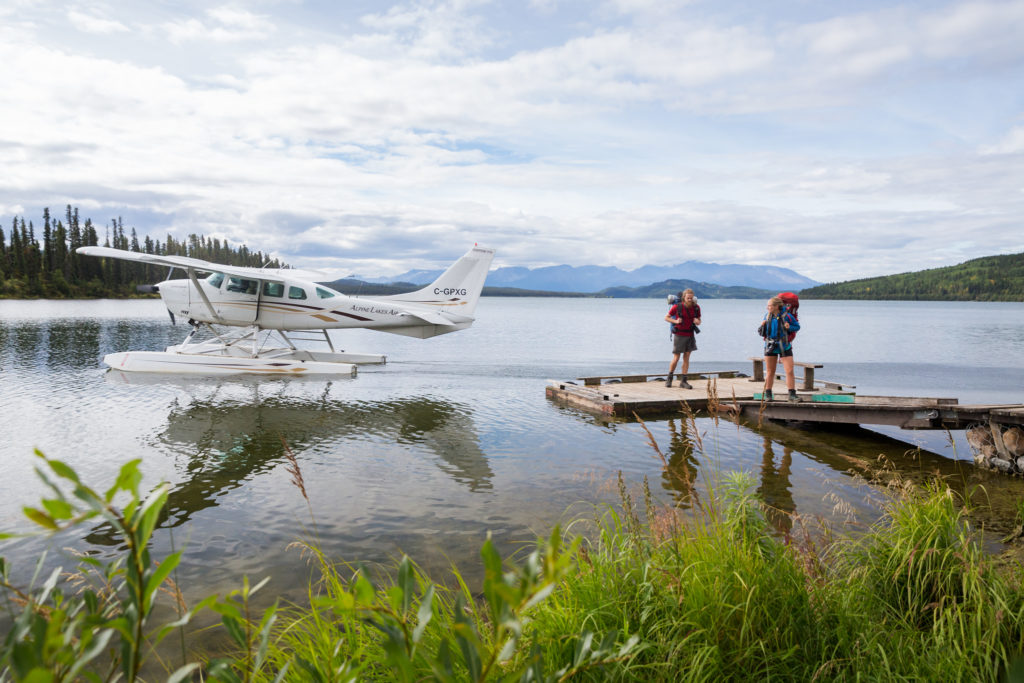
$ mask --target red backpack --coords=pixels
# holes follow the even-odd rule
[[[782,299],[786,309],[793,317],[799,321],[798,315],[799,301],[798,295],[792,292],[780,292],[777,296]],[[798,332],[794,331],[789,333],[788,339],[791,343]]]

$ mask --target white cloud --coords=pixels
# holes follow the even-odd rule
[[[265,16],[255,14],[229,6],[224,6],[207,10],[205,22],[194,18],[166,22],[163,27],[170,41],[175,44],[194,41],[209,41],[217,43],[223,43],[264,40],[275,31],[274,24]]]
[[[84,32],[96,34],[108,34],[129,32],[130,28],[118,21],[99,17],[73,9],[68,11],[68,20],[80,30]]]
[[[685,260],[664,245],[685,244],[687,257],[718,262],[775,263],[826,281],[879,273],[912,262],[932,265],[1021,248],[1023,128],[1014,89],[1024,73],[1024,49],[1009,39],[1021,26],[1021,3],[896,4],[881,10],[817,7],[815,17],[757,15],[748,21],[728,3],[712,13],[702,3],[650,3],[621,1],[581,15],[580,5],[548,1],[531,9],[508,3],[404,2],[368,15],[340,14],[312,23],[290,5],[220,6],[198,14],[127,5],[69,11],[74,34],[56,34],[47,6],[19,13],[19,30],[0,28],[0,78],[5,84],[4,125],[0,130],[5,179],[0,188],[0,221],[71,203],[89,209],[96,223],[118,215],[152,235],[201,231],[275,252],[296,265],[345,267],[370,275],[444,263],[467,242],[496,246],[500,265],[605,264],[626,268]],[[112,49],[84,27],[114,15],[131,30]]]
[[[658,16],[670,15],[680,8],[690,4],[694,0],[605,0],[605,5],[620,13],[647,16],[653,15]]]
[[[788,183],[771,182],[768,186],[769,190],[776,191],[820,195],[827,193],[860,193],[882,189],[888,185],[891,179],[889,173],[875,172],[851,166],[841,167],[821,167],[810,169]]]
[[[1020,56],[1024,50],[1020,37],[1024,28],[1024,3],[1016,1],[1002,2],[965,2],[951,5],[925,16],[921,22],[922,34],[928,53],[940,56],[961,56],[980,55],[992,58]]]
[[[457,58],[466,55],[475,54],[491,44],[493,29],[484,24],[480,16],[472,12],[473,7],[482,3],[472,0],[449,0],[441,2],[421,2],[408,5],[396,5],[381,13],[364,15],[361,19],[362,24],[374,30],[377,38],[386,38],[381,42],[389,48],[410,58],[433,60]]]
[[[981,146],[981,153],[987,155],[1017,154],[1024,153],[1024,125],[1014,127],[1004,138],[994,145]]]

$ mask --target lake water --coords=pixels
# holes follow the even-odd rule
[[[545,381],[594,374],[665,371],[671,348],[661,300],[485,298],[472,329],[424,341],[365,331],[332,334],[338,348],[387,354],[388,365],[363,367],[355,379],[180,379],[106,372],[101,357],[116,350],[158,350],[182,340],[186,327],[172,327],[160,301],[0,301],[0,529],[27,529],[20,510],[44,493],[33,472],[33,448],[68,462],[95,487],[108,487],[121,463],[140,456],[148,485],[171,482],[170,517],[155,542],[156,553],[187,547],[178,581],[194,596],[237,587],[241,576],[273,577],[266,594],[303,601],[308,565],[288,544],[312,536],[336,560],[385,562],[405,552],[434,573],[455,562],[474,575],[480,545],[488,532],[508,551],[589,508],[582,504],[615,501],[617,471],[634,487],[647,477],[660,500],[689,504],[682,477],[741,469],[752,473],[763,496],[776,507],[845,524],[851,512],[860,524],[874,520],[873,491],[850,474],[851,462],[872,463],[883,453],[908,477],[945,476],[963,486],[984,485],[997,511],[985,522],[1005,529],[1024,488],[1022,481],[976,470],[961,434],[880,430],[838,434],[768,425],[761,429],[697,419],[705,450],[694,454],[685,421],[665,419],[646,423],[671,465],[665,470],[638,423],[607,422],[545,400]],[[805,301],[795,350],[798,359],[825,363],[818,377],[856,385],[858,393],[955,397],[964,402],[1024,403],[1024,305],[1011,303],[859,302]],[[690,370],[751,370],[747,358],[762,352],[755,329],[764,311],[763,301],[708,300],[702,302],[704,322]],[[111,540],[96,528],[85,539],[19,540],[3,546],[2,554],[25,569],[46,544],[105,547]],[[284,443],[297,456],[313,514],[287,472]]]

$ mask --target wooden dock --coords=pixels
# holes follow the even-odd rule
[[[549,399],[594,414],[611,418],[655,417],[675,415],[690,411],[697,413],[708,410],[730,411],[748,418],[831,424],[889,425],[907,429],[974,429],[967,437],[976,450],[975,461],[997,469],[1007,469],[996,459],[1011,463],[1015,472],[1024,473],[1024,404],[962,404],[955,398],[882,396],[857,395],[852,386],[816,379],[813,373],[821,364],[803,363],[804,376],[797,380],[799,402],[788,402],[784,380],[776,379],[774,401],[762,401],[763,371],[758,358],[754,360],[754,377],[749,377],[736,370],[687,374],[692,389],[665,386],[665,374],[578,377],[569,381],[549,380],[545,392]]]
[[[714,382],[720,402],[731,402],[733,396],[742,401],[752,401],[755,391],[760,391],[760,386],[734,372],[704,376],[691,372],[688,379],[694,389],[679,389],[677,380],[672,388],[665,387],[665,375],[628,375],[617,377],[582,377],[572,381],[548,381],[546,392],[548,398],[593,414],[610,417],[629,418],[634,415],[651,416],[678,414],[684,404],[694,411],[707,410],[709,398],[709,384]]]

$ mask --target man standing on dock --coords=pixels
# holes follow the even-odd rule
[[[687,380],[690,353],[696,350],[695,333],[699,332],[698,326],[701,322],[701,312],[696,300],[692,289],[685,289],[676,304],[671,307],[665,318],[666,322],[672,323],[673,353],[668,376],[666,382],[666,387],[671,387],[675,370],[681,354],[683,359],[680,375],[680,387],[686,389],[693,389]]]

